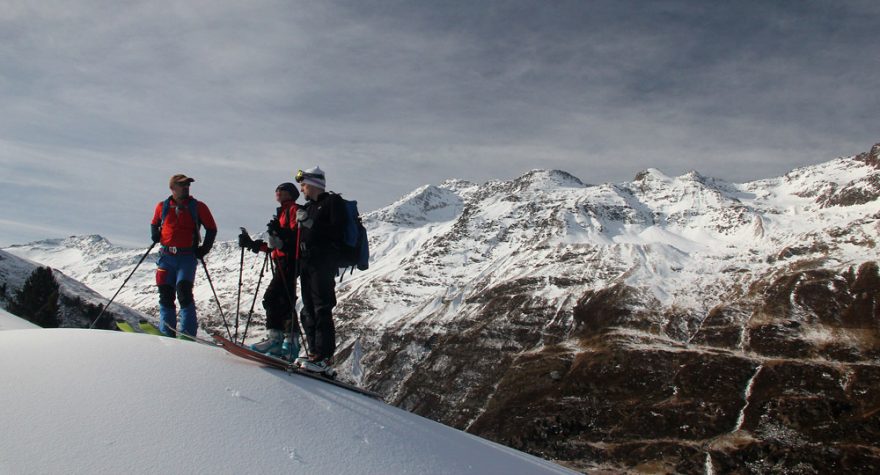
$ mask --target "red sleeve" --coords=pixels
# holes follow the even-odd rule
[[[290,208],[287,214],[287,220],[286,227],[291,230],[296,230],[297,226],[297,220],[296,215],[298,210],[298,206],[295,202]]]
[[[217,230],[217,226],[211,213],[208,207],[203,202],[199,201],[197,207],[199,218],[201,225],[205,227],[206,230]]]
[[[163,206],[163,202],[159,202],[155,208],[153,217],[151,223],[153,225],[158,225],[160,224],[161,216],[161,211]]]

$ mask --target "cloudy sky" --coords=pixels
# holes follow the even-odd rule
[[[274,210],[274,186],[293,177],[297,169],[319,165],[327,171],[329,188],[360,202],[362,212],[383,207],[420,185],[458,178],[479,182],[516,177],[534,168],[563,169],[590,183],[629,181],[640,170],[654,166],[670,176],[693,171],[735,182],[781,175],[793,168],[866,151],[880,139],[877,116],[880,85],[880,1],[665,1],[583,0],[315,1],[279,0],[165,1],[0,1],[0,245],[75,234],[101,234],[117,244],[146,248],[153,205],[168,195],[168,176],[180,172],[196,177],[192,195],[208,203],[219,223],[221,239],[233,239],[240,225],[259,232]]]

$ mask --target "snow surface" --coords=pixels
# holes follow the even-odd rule
[[[0,473],[312,473],[333,474],[574,473],[560,466],[431,421],[373,399],[322,382],[263,367],[207,345],[142,334],[76,329],[23,329],[30,325],[5,311],[0,313],[0,341],[0,374],[5,382],[0,390]]]
[[[4,310],[0,309],[0,331],[7,330],[32,329],[42,328],[21,318],[20,318]]]

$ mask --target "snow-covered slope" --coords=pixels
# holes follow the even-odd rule
[[[107,297],[101,295],[80,281],[65,274],[61,269],[72,267],[43,263],[41,264],[0,250],[0,285],[3,285],[5,296],[0,296],[0,307],[5,300],[11,299],[37,267],[47,265],[54,268],[53,275],[59,286],[59,308],[60,326],[65,327],[80,328],[89,325],[97,315],[88,315],[85,307],[89,305],[95,306],[107,304]],[[123,304],[114,303],[108,311],[113,318],[125,320],[135,325],[140,319],[150,319],[147,315],[132,309]]]
[[[41,329],[0,331],[0,373],[9,384],[0,386],[0,473],[344,473],[377,474],[399,473],[474,474],[501,473],[510,474],[571,473],[562,467],[436,423],[372,399],[321,382],[262,367],[228,354],[219,348],[154,336],[93,330]],[[10,316],[0,314],[0,327],[6,327]]]
[[[38,329],[39,327],[4,310],[0,309],[0,331],[7,330],[32,329]]]

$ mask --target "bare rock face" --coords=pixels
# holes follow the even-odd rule
[[[426,325],[406,331],[383,333],[381,347],[400,349],[364,361],[375,369],[373,389],[398,395],[391,402],[425,416],[490,439],[589,472],[722,473],[874,473],[880,466],[880,319],[880,276],[876,262],[868,262],[839,274],[821,268],[778,274],[752,283],[743,297],[714,307],[704,315],[687,315],[696,322],[691,334],[682,334],[670,321],[684,317],[662,307],[646,293],[623,284],[584,293],[574,307],[572,318],[559,320],[556,309],[528,296],[538,282],[526,279],[499,288],[475,301],[483,311],[436,334]]]
[[[664,473],[706,473],[708,466],[717,473],[869,473],[880,467],[880,363],[880,331],[878,265],[869,261],[853,272],[841,275],[823,271],[800,272],[778,277],[739,301],[713,308],[690,342],[672,339],[644,323],[651,318],[626,311],[633,306],[633,292],[620,288],[585,295],[574,310],[584,350],[573,354],[562,346],[552,346],[516,359],[502,379],[486,411],[469,427],[469,431],[529,452],[567,462],[578,469],[639,470]],[[559,381],[550,376],[555,370],[563,374]]]

